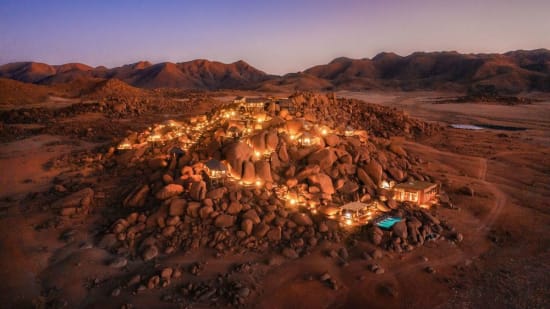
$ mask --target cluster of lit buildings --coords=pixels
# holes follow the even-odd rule
[[[237,97],[232,103],[216,110],[208,116],[204,115],[193,117],[184,122],[169,121],[164,124],[156,125],[148,130],[146,143],[162,143],[175,141],[182,151],[188,151],[198,144],[205,134],[221,131],[222,142],[232,142],[237,141],[247,143],[253,150],[254,160],[268,160],[275,149],[255,149],[250,137],[259,132],[266,129],[276,128],[279,136],[286,135],[290,142],[302,147],[310,147],[320,144],[324,136],[332,133],[349,138],[362,132],[351,127],[335,130],[327,125],[315,124],[300,118],[294,118],[284,121],[271,121],[275,115],[266,111],[267,104],[278,104],[279,110],[284,109],[294,115],[297,110],[290,99],[271,100],[260,98],[251,98]],[[398,184],[384,181],[379,187],[390,192],[396,201],[413,203],[422,207],[426,207],[436,202],[439,191],[439,186],[433,183],[417,181]],[[381,214],[377,204],[381,201],[375,201],[368,203],[352,202],[339,207],[327,217],[341,221],[345,225],[363,225],[373,221]],[[204,163],[204,171],[208,177],[211,185],[218,185],[230,181],[246,187],[263,187],[265,181],[260,179],[250,182],[244,182],[232,175],[230,163],[214,159],[210,159]],[[289,207],[305,207],[315,213],[319,205],[296,188],[290,189],[284,184],[272,184],[273,190],[280,199],[285,201]],[[140,144],[133,144],[127,139],[118,145],[118,150],[126,150],[144,146]]]

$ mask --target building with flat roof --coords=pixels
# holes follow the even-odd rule
[[[433,203],[437,200],[437,196],[439,192],[439,185],[435,183],[428,182],[422,181],[409,181],[411,182],[402,183],[398,184],[393,187],[394,199],[398,201],[405,202],[410,202],[415,203],[419,205],[424,205]]]

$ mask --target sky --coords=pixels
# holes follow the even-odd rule
[[[327,63],[336,57],[370,58],[383,51],[406,55],[416,51],[455,51],[467,53],[503,52],[520,49],[550,48],[550,0],[464,0],[460,1],[438,0],[281,0],[275,1],[245,0],[151,1],[129,0],[92,1],[74,0],[0,0],[0,64],[18,61],[37,61],[52,64],[79,62],[94,66],[102,65],[112,67],[144,60],[155,63],[167,61],[180,62],[196,59],[207,59],[230,63],[242,59],[257,68],[272,74],[281,74],[300,71],[314,65]]]

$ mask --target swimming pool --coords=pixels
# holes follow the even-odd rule
[[[384,219],[375,224],[382,228],[388,229],[392,227],[395,224],[401,221],[403,219],[396,217],[388,217]]]

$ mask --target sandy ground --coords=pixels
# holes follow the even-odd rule
[[[158,261],[154,269],[170,266],[187,267],[197,261],[208,261],[208,265],[200,279],[215,278],[217,274],[226,272],[237,263],[254,262],[253,272],[242,276],[260,283],[248,301],[249,307],[274,308],[549,308],[550,264],[550,133],[550,100],[529,105],[513,106],[466,104],[430,104],[427,99],[443,95],[439,93],[423,92],[419,93],[341,93],[337,95],[357,98],[405,110],[413,117],[445,123],[482,123],[524,127],[526,131],[468,130],[449,129],[438,135],[405,143],[405,150],[423,160],[422,170],[442,183],[457,209],[439,208],[437,213],[464,235],[464,241],[458,244],[448,241],[433,242],[410,253],[386,253],[377,263],[385,269],[384,274],[375,274],[366,269],[372,262],[361,259],[361,253],[373,249],[369,243],[361,241],[350,252],[349,264],[342,266],[340,262],[326,255],[335,244],[324,243],[310,255],[295,261],[273,258],[278,262],[266,265],[265,257],[237,254],[216,259],[210,251],[183,252]],[[65,219],[58,221],[49,213],[27,207],[29,193],[51,190],[53,177],[63,171],[46,167],[50,160],[76,150],[88,149],[97,145],[60,136],[41,135],[1,145],[0,151],[0,236],[0,265],[10,265],[0,268],[0,307],[14,308],[39,306],[61,295],[65,303],[54,303],[54,307],[119,308],[122,304],[131,303],[137,308],[178,308],[174,303],[158,301],[167,291],[160,289],[135,294],[125,290],[117,297],[110,296],[112,290],[136,273],[150,272],[151,267],[133,262],[123,271],[111,268],[105,264],[115,256],[104,250],[91,246],[102,223],[102,217],[117,211],[105,205],[84,219]],[[338,290],[331,289],[317,279],[327,271],[338,283]],[[186,272],[180,281],[173,283],[174,290],[183,283],[199,280]],[[460,188],[467,185],[475,191],[474,197],[461,193]],[[40,228],[46,223],[52,224],[55,228]],[[107,181],[98,188],[114,185]],[[434,269],[434,273],[425,272],[428,266]],[[70,230],[71,237],[60,237]],[[64,120],[70,122],[81,121],[77,118]]]
[[[2,173],[0,173],[0,187],[2,187],[0,194],[0,198],[9,197],[19,198],[24,194],[31,192],[36,192],[51,188],[52,179],[62,171],[54,168],[49,168],[48,164],[51,160],[75,150],[91,149],[95,145],[93,144],[61,136],[43,135],[38,135],[29,138],[2,145],[0,149],[0,157],[2,168]]]

